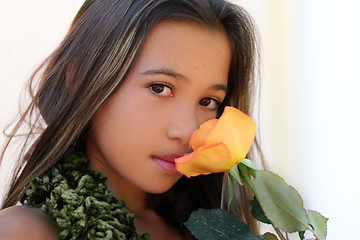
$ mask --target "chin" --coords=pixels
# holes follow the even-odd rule
[[[164,182],[160,184],[152,184],[145,189],[145,190],[147,193],[156,194],[160,194],[168,191],[177,181],[173,181],[175,182],[168,183],[164,183]]]

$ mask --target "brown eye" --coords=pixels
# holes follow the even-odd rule
[[[149,87],[152,93],[162,97],[169,97],[173,96],[173,94],[172,89],[168,86],[164,84],[161,84],[157,83],[155,84],[151,84]]]
[[[163,85],[155,84],[151,86],[151,90],[155,93],[159,93],[158,94],[164,91],[164,87]]]
[[[200,104],[204,106],[208,106],[211,102],[211,99],[207,98],[203,98],[205,99],[200,100]]]
[[[201,99],[199,103],[200,103],[200,105],[204,106],[211,110],[216,110],[219,104],[219,101],[215,99],[211,98],[205,98]]]

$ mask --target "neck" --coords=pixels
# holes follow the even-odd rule
[[[126,208],[130,211],[136,214],[137,214],[147,208],[146,193],[127,181],[121,178],[114,178],[108,177],[108,181],[107,184],[109,188],[113,191],[113,193],[116,198],[124,200],[126,204]]]
[[[126,204],[126,208],[130,211],[136,214],[142,211],[147,208],[146,199],[146,193],[114,172],[114,170],[107,164],[104,161],[98,160],[101,159],[94,156],[90,156],[89,159],[89,167],[94,170],[98,171],[108,178],[106,183],[108,187],[113,193],[117,199],[124,200]]]
[[[126,204],[126,208],[131,212],[135,213],[136,217],[135,220],[135,224],[136,228],[139,233],[150,233],[153,239],[159,240],[166,239],[171,235],[173,240],[178,240],[182,239],[180,231],[171,226],[163,219],[152,210],[147,207],[146,197],[146,193],[125,179],[121,177],[108,165],[104,161],[98,160],[103,158],[97,158],[92,155],[89,159],[89,167],[94,170],[102,172],[104,176],[108,177],[107,184],[108,188],[112,190],[113,193],[116,198],[124,200]]]

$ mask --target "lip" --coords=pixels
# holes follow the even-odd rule
[[[180,157],[183,155],[175,154],[166,154],[168,155],[156,156],[155,155],[151,156],[151,157],[155,164],[164,172],[168,174],[174,175],[179,173],[176,168],[175,161],[175,159]]]

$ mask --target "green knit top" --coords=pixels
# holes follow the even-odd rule
[[[60,159],[57,164],[42,175],[33,179],[30,184],[29,188],[26,192],[25,204],[34,207],[40,207],[43,212],[56,222],[60,229],[59,239],[120,239],[143,240],[151,239],[149,234],[138,235],[134,223],[135,214],[128,212],[124,209],[125,205],[124,201],[116,199],[106,185],[106,178],[101,173],[88,168],[88,161],[84,153],[80,152],[74,152]]]

